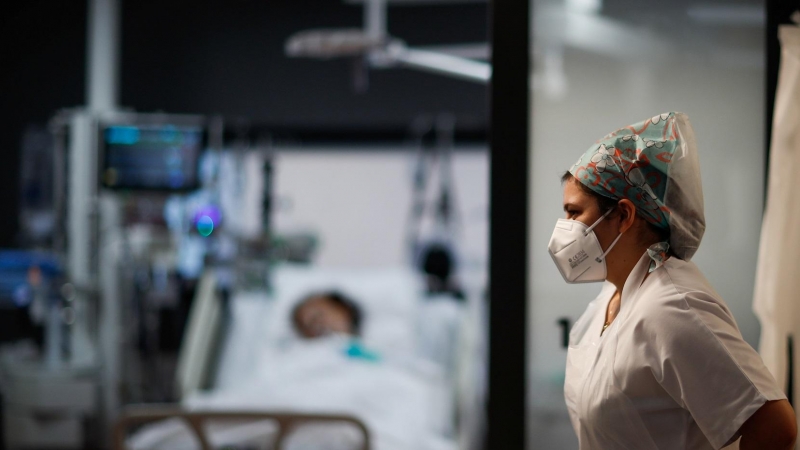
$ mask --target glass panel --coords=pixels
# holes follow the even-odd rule
[[[533,7],[534,42],[532,111],[530,269],[530,344],[529,395],[531,448],[577,448],[577,440],[569,422],[563,396],[566,350],[562,345],[562,319],[573,324],[599,290],[599,284],[566,285],[546,249],[557,218],[563,217],[559,178],[595,140],[618,128],[669,110],[687,112],[696,131],[702,171],[707,227],[703,243],[693,260],[729,305],[747,342],[756,346],[760,328],[751,310],[752,294],[763,199],[764,171],[764,64],[763,60],[764,2],[721,1],[712,3],[691,1],[650,4],[645,8],[634,1],[573,0],[534,0]]]
[[[160,422],[130,432],[135,448],[200,448],[183,425],[161,420],[178,410],[293,412],[303,417],[273,417],[291,435],[282,447],[277,429],[252,416],[222,416],[206,429],[211,448],[367,448],[361,425],[368,429],[373,449],[478,449],[486,426],[487,298],[489,179],[487,84],[490,76],[487,1],[425,0],[284,1],[192,4],[92,0],[67,8],[15,7],[13,26],[3,30],[19,38],[15,61],[3,66],[25,106],[4,131],[7,147],[23,142],[24,152],[9,151],[4,158],[6,194],[21,180],[19,205],[7,195],[0,236],[31,251],[0,251],[0,324],[1,351],[0,372],[7,406],[4,435],[12,448],[102,448],[125,404],[149,404],[137,412]],[[357,432],[338,426],[293,427],[343,414],[356,419]],[[58,26],[59,39],[41,39],[29,31],[44,23]],[[18,205],[21,240],[12,237]],[[87,107],[74,107],[85,90]]]

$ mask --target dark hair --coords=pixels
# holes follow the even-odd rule
[[[291,315],[296,327],[297,321],[297,315],[300,309],[310,300],[316,298],[324,298],[346,309],[351,317],[351,333],[356,336],[360,336],[363,317],[362,309],[357,303],[347,296],[338,291],[332,290],[330,291],[325,291],[308,295],[301,300],[294,308]]]
[[[568,170],[561,176],[561,182],[564,183],[571,180],[575,180],[577,184],[583,192],[593,197],[597,200],[597,201],[601,216],[617,205],[618,201],[617,199],[602,195],[596,192],[579,181]],[[648,230],[656,236],[660,242],[669,241],[670,235],[670,230],[658,227],[649,222],[646,222]],[[637,215],[641,216],[637,210]]]

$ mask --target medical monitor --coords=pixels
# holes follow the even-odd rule
[[[182,191],[196,189],[199,184],[198,166],[201,153],[205,147],[206,137],[205,127],[201,123],[179,124],[167,121],[163,123],[108,123],[100,125],[101,182],[104,187],[112,189],[126,189],[168,191]]]

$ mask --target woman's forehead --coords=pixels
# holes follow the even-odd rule
[[[584,189],[580,186],[578,181],[573,178],[564,183],[563,188],[563,201],[564,205],[570,204],[575,205],[583,205],[590,204],[593,199],[590,195],[586,193]]]

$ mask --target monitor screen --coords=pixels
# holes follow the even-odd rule
[[[174,191],[198,188],[198,162],[204,146],[204,129],[200,126],[180,126],[164,124],[144,125],[109,125],[101,128],[101,140],[103,159],[102,175],[101,179],[104,187],[115,189],[141,189]]]

